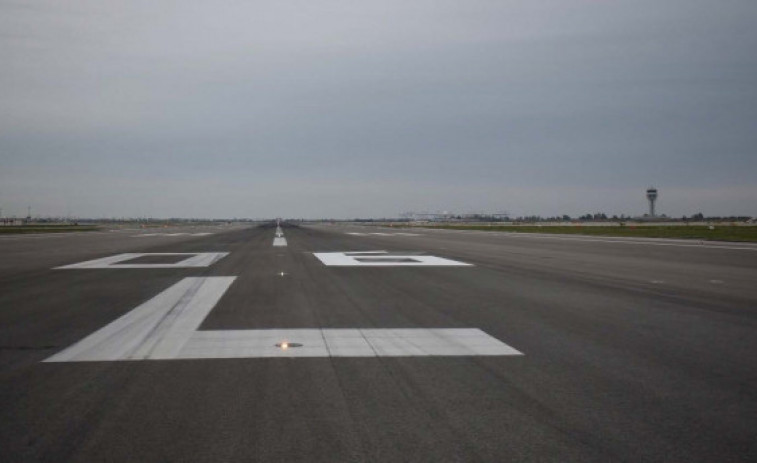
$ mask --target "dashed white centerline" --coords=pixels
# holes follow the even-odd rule
[[[277,226],[277,227],[273,243],[274,248],[275,247],[282,247],[287,246],[287,242],[285,236],[284,238],[283,230],[279,227],[281,226]]]

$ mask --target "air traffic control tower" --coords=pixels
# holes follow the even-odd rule
[[[657,188],[651,187],[646,191],[646,196],[649,202],[649,217],[655,217],[655,203],[658,196]]]

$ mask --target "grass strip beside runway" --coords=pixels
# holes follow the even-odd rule
[[[99,228],[95,226],[58,225],[30,225],[28,226],[0,226],[0,234],[18,234],[41,233],[57,233],[78,232],[95,231]]]
[[[503,226],[471,225],[440,225],[436,226],[423,226],[418,228],[426,228],[460,230],[471,230],[501,232],[537,233],[622,237],[666,238],[706,240],[711,241],[757,242],[757,226],[726,226],[716,225],[711,229],[707,226],[639,226],[635,225],[617,226],[583,226],[579,225],[561,226],[541,226],[525,225]]]

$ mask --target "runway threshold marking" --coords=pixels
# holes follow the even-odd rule
[[[431,266],[472,266],[472,264],[434,256],[426,255],[404,254],[390,254],[385,251],[364,251],[360,252],[341,252],[313,253],[323,264],[328,266],[387,267],[407,266],[408,267]]]
[[[176,268],[199,267],[206,267],[213,264],[229,254],[228,252],[211,252],[209,253],[126,253],[88,261],[57,267],[55,269],[124,269],[147,268]],[[147,256],[187,256],[187,258],[175,263],[137,263],[129,264],[123,262]]]
[[[503,356],[524,355],[517,350],[476,328],[455,328],[427,329],[421,328],[393,329],[290,329],[197,331],[200,325],[237,277],[190,277],[184,279],[97,331],[44,361],[49,363],[68,362],[243,358],[278,357],[396,357],[419,356]]]

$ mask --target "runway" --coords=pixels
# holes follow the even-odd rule
[[[199,229],[0,238],[0,456],[2,461],[305,461],[309,462],[398,461],[598,461],[757,461],[757,246],[748,244],[385,228],[338,225],[272,225]]]

